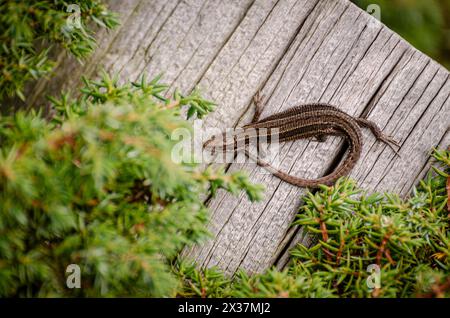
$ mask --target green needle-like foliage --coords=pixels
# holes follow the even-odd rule
[[[446,185],[450,166],[450,150],[435,150],[433,154],[438,163],[406,200],[394,194],[365,194],[352,180],[341,179],[332,187],[323,186],[316,192],[307,194],[294,224],[302,227],[316,241],[311,247],[297,245],[291,252],[291,261],[285,270],[271,269],[262,274],[248,275],[241,270],[231,279],[215,268],[201,270],[177,258],[181,249],[206,237],[208,217],[204,199],[222,189],[234,193],[244,190],[251,201],[260,198],[262,186],[252,184],[242,172],[227,174],[224,169],[202,168],[190,162],[175,163],[171,156],[176,141],[170,139],[172,132],[179,128],[191,130],[190,122],[181,119],[182,107],[186,107],[187,117],[201,118],[214,109],[214,103],[203,99],[197,90],[186,96],[177,91],[167,99],[167,86],[160,83],[160,77],[119,85],[117,78],[104,73],[98,81],[85,79],[80,98],[74,99],[65,93],[59,99],[51,98],[52,111],[44,117],[40,112],[19,112],[0,118],[0,297],[55,296],[62,297],[87,296],[271,297],[450,297],[450,215]],[[98,0],[44,0],[38,1],[0,0],[0,102],[7,96],[17,96],[25,101],[24,86],[28,81],[50,74],[54,64],[50,48],[55,44],[81,60],[95,49],[94,28],[114,28],[118,19]],[[81,288],[68,289],[66,269],[72,263],[81,268]],[[424,17],[435,16],[437,11],[425,11]],[[379,280],[372,280],[379,272]]]
[[[315,193],[308,193],[294,223],[304,227],[307,233],[315,238],[315,243],[309,247],[299,245],[291,251],[292,258],[288,267],[282,271],[272,269],[262,274],[249,276],[241,272],[232,280],[226,281],[223,274],[219,275],[216,269],[181,271],[180,277],[185,283],[180,295],[185,296],[214,297],[218,294],[227,297],[450,297],[450,213],[447,209],[447,194],[446,183],[450,167],[450,151],[442,150],[435,150],[433,156],[438,162],[407,199],[402,199],[393,194],[368,194],[357,188],[354,181],[347,179],[341,179],[332,187],[323,186]],[[379,267],[379,285],[375,284],[376,271],[370,268]],[[181,263],[180,268],[185,268],[185,264]],[[214,281],[224,282],[219,285]]]
[[[175,164],[171,157],[171,151],[176,142],[169,137],[176,128],[191,128],[189,123],[178,116],[183,105],[201,115],[213,105],[196,94],[165,99],[160,96],[165,88],[157,79],[147,82],[144,77],[139,84],[119,86],[116,79],[104,74],[100,81],[85,80],[82,97],[73,101],[66,94],[61,100],[53,99],[54,115],[51,121],[42,118],[39,113],[18,112],[0,119],[0,296],[173,296],[179,284],[171,269],[171,261],[184,245],[194,243],[206,235],[207,210],[201,194],[213,195],[218,187],[234,192],[245,188],[250,199],[257,199],[262,188],[250,185],[246,177],[240,172],[228,175],[222,170],[203,170],[191,163]],[[66,269],[69,264],[78,264],[81,270],[81,289],[69,289],[66,285]]]
[[[23,91],[26,82],[47,75],[53,68],[54,62],[49,53],[50,46],[55,44],[65,49],[79,59],[84,58],[94,50],[95,46],[92,21],[98,26],[110,29],[117,25],[118,21],[115,15],[107,10],[105,5],[100,0],[79,0],[75,1],[51,0],[31,1],[9,0],[0,0],[0,7],[0,101],[6,96],[16,96],[25,99]]]

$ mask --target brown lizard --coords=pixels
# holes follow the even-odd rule
[[[377,139],[387,144],[397,153],[391,144],[399,146],[395,140],[383,133],[375,123],[364,118],[355,118],[333,106],[325,103],[317,103],[303,104],[272,115],[263,119],[259,119],[262,109],[261,96],[257,93],[254,98],[254,102],[256,109],[252,122],[242,127],[242,132],[235,134],[231,140],[224,140],[225,134],[214,136],[203,144],[205,148],[214,151],[216,147],[221,147],[225,151],[238,151],[243,149],[239,145],[247,145],[249,141],[249,130],[257,131],[257,137],[261,137],[260,131],[267,136],[271,136],[271,130],[277,129],[279,143],[282,142],[314,137],[319,141],[324,141],[327,135],[343,136],[349,141],[349,153],[346,158],[334,171],[327,175],[316,179],[306,179],[293,176],[273,167],[268,163],[250,154],[246,149],[245,154],[279,178],[294,185],[302,187],[316,187],[321,184],[331,185],[340,177],[348,174],[355,165],[361,154],[363,144],[362,140],[361,127],[369,128]]]

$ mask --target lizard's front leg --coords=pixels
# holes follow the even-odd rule
[[[255,106],[255,112],[252,120],[251,123],[255,123],[258,122],[263,109],[263,104],[264,95],[261,95],[260,91],[258,90],[256,94],[255,94],[253,98],[253,102]]]

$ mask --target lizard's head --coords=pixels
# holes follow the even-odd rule
[[[221,134],[214,135],[209,139],[203,143],[203,149],[209,151],[213,154],[215,153],[216,149],[220,152],[231,152],[235,151],[236,145],[236,135],[232,134],[223,133]]]

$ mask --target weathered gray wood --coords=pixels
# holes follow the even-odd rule
[[[80,74],[95,75],[102,67],[112,72],[119,71],[122,80],[135,80],[142,74],[155,75],[163,71],[165,82],[186,92],[198,85],[204,94],[218,103],[219,108],[206,119],[206,126],[223,129],[246,123],[252,117],[251,98],[259,88],[266,97],[265,116],[302,102],[329,102],[355,116],[365,116],[379,124],[383,130],[401,142],[399,158],[385,145],[376,141],[369,131],[365,131],[363,155],[351,175],[367,191],[396,191],[405,196],[429,167],[429,151],[434,145],[450,143],[448,130],[450,122],[450,80],[448,71],[415,49],[379,22],[346,0],[252,0],[240,1],[198,0],[186,1],[142,0],[130,2],[113,2],[124,18],[121,28],[109,34],[101,33],[99,49],[83,68],[64,56],[56,73],[58,77],[48,83],[41,81],[32,99],[37,100],[46,92],[78,87]],[[253,163],[230,165],[229,170],[247,169],[252,181],[267,185],[264,200],[251,204],[243,194],[235,197],[222,191],[208,203],[211,211],[210,230],[215,237],[199,246],[184,251],[183,255],[195,260],[202,266],[219,266],[231,275],[240,267],[251,273],[258,272],[274,264],[282,268],[288,260],[288,248],[300,242],[308,243],[300,229],[291,226],[305,190],[280,181]],[[330,137],[326,142],[298,141],[281,146],[281,167],[292,174],[312,178],[324,175],[342,159],[342,139]]]

